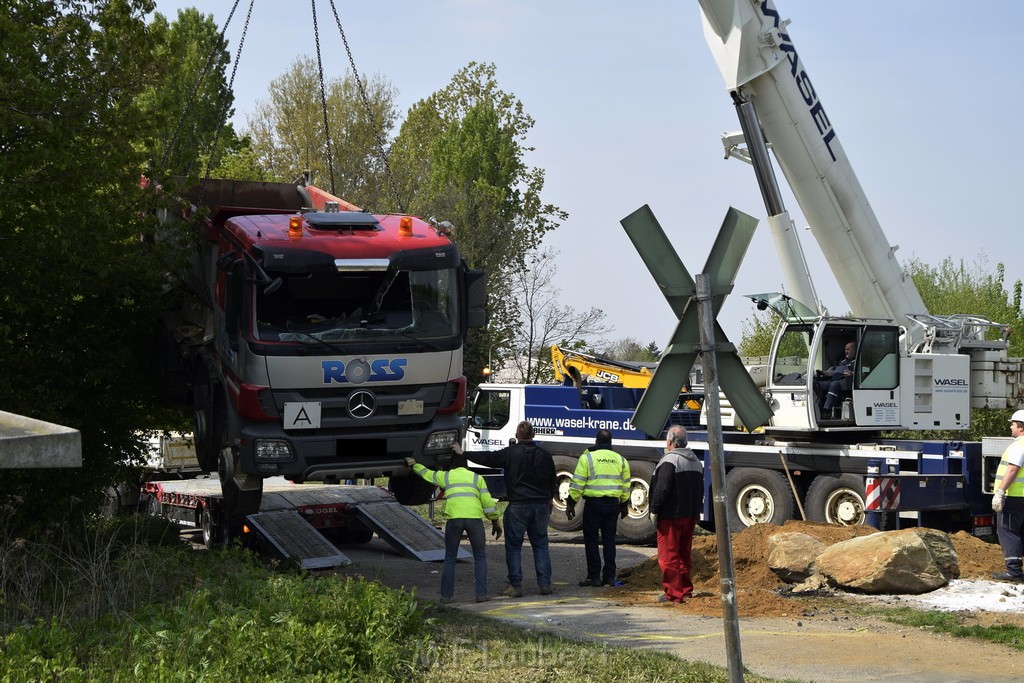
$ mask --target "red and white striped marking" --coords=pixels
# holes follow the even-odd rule
[[[869,477],[866,481],[866,490],[865,509],[869,511],[881,511],[898,510],[900,505],[900,488],[899,479],[892,477]]]

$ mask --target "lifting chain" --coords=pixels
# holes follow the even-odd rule
[[[398,213],[405,211],[389,162],[382,133],[383,126],[376,126],[372,108],[363,81],[360,77],[334,1],[329,1],[348,59],[360,97],[371,125],[378,153],[383,163],[386,177],[394,195]],[[205,188],[220,140],[226,117],[238,65],[250,22],[255,0],[250,0],[243,28],[234,59],[230,78],[219,105],[218,125],[210,149],[201,183],[197,207],[202,205]],[[165,163],[177,140],[184,125],[186,114],[195,100],[202,82],[212,65],[217,48],[221,43],[241,0],[235,0],[217,41],[211,48],[204,66],[195,82],[189,99],[163,152],[161,168]],[[311,0],[312,13],[321,101],[326,141],[327,158],[331,193],[336,193],[325,81],[323,71],[316,7],[316,0]],[[190,164],[186,174],[192,169]]]
[[[331,194],[336,195],[332,148],[331,141],[325,83],[324,79],[319,35],[316,6],[316,0],[311,0],[312,19],[314,32],[318,75],[320,90],[325,138],[330,189]]]
[[[394,195],[398,213],[404,213],[405,209],[391,170],[381,130],[384,125],[376,126],[372,108],[363,81],[360,77],[335,4],[335,0],[329,0],[330,4],[349,62],[358,91],[371,125],[378,152],[383,163],[386,177]],[[325,127],[327,118],[325,89],[320,59],[319,38],[315,10],[315,0],[311,0],[314,7],[314,30],[316,37],[318,68],[320,73],[320,84],[322,101],[324,109]],[[330,139],[328,135],[328,160],[330,165]],[[332,172],[332,194],[333,192],[333,170]]]

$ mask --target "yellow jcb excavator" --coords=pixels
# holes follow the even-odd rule
[[[579,387],[587,383],[603,383],[620,385],[627,388],[638,388],[645,389],[650,383],[656,363],[629,362],[614,360],[578,351],[562,351],[558,345],[552,345],[551,354],[555,378],[558,382]],[[701,406],[700,400],[695,397],[687,397],[679,406],[698,410]],[[692,394],[691,387],[681,387],[681,394]]]

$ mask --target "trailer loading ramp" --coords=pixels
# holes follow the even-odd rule
[[[279,477],[265,479],[259,515],[288,512],[297,517],[326,543],[334,547],[307,522],[297,510],[329,503],[346,503],[354,509],[358,517],[380,537],[404,556],[422,561],[438,561],[444,558],[444,534],[412,510],[396,502],[390,493],[377,486],[355,485],[295,484]],[[214,475],[197,479],[159,482],[164,496],[186,497],[191,496],[219,498],[221,494],[220,481]],[[268,521],[252,524],[277,550],[277,544],[274,535],[284,522]],[[319,562],[314,557],[306,557],[305,551],[297,547],[287,555],[300,561]],[[471,559],[472,554],[460,547],[457,559]],[[194,526],[195,522],[191,518],[178,521],[183,525]],[[285,535],[293,533],[290,526],[280,528]]]
[[[409,508],[392,500],[361,504],[355,510],[360,519],[371,528],[384,540],[405,556],[422,561],[438,561],[444,559],[444,535],[429,522],[421,517]],[[471,553],[460,547],[456,559],[471,559]]]
[[[270,543],[283,559],[295,559],[304,569],[324,569],[351,564],[350,559],[339,550],[297,512],[293,510],[282,510],[273,512],[262,512],[247,516],[248,523],[252,525],[266,542]]]

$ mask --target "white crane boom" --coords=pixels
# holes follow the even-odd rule
[[[706,38],[740,113],[741,123],[744,118],[743,105],[753,102],[756,107],[756,116],[782,170],[855,316],[895,320],[910,331],[922,329],[907,316],[928,313],[912,280],[905,275],[865,195],[821,101],[788,34],[787,25],[770,0],[700,0]],[[797,283],[804,275],[787,273],[791,289],[798,291]],[[764,193],[763,171],[757,173]],[[749,145],[752,132],[743,127]],[[793,270],[783,258],[785,269]],[[813,307],[818,302],[804,301]]]

